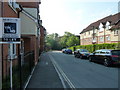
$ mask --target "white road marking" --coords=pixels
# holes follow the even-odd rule
[[[56,62],[53,57],[49,54],[48,54],[52,62],[56,69],[56,70],[60,76],[60,78],[65,89],[66,87],[66,86],[63,79],[61,78],[63,77],[68,84],[72,90],[76,90],[74,85],[73,84],[63,71]],[[61,76],[61,75],[62,75],[63,76]]]

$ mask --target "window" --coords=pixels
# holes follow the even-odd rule
[[[17,12],[14,7],[16,4],[16,0],[9,0],[9,2],[8,2],[10,7],[17,13]]]
[[[12,49],[13,47],[13,55],[16,55],[16,44],[13,44]]]
[[[90,36],[90,32],[89,30],[89,34]]]
[[[15,4],[16,0],[9,0],[9,5],[13,7],[14,7],[14,2]]]
[[[110,36],[106,36],[106,40],[109,41],[110,41]]]
[[[102,35],[100,38],[100,42],[103,42],[104,39]]]
[[[100,52],[101,51],[95,51],[95,55],[98,55]]]
[[[9,59],[13,58],[11,59],[15,59],[16,57],[16,44],[10,44],[9,46],[9,50],[8,57]],[[11,58],[10,58],[10,57],[11,57]]]
[[[106,25],[106,30],[109,30],[111,28],[110,23],[111,22],[107,22]]]
[[[120,50],[116,51],[112,51],[112,55],[119,55],[120,57]]]
[[[99,32],[105,31],[104,30],[103,25],[104,24],[100,23],[99,28]]]
[[[106,54],[110,54],[110,52],[106,52]]]
[[[118,35],[118,30],[114,30],[114,35]]]
[[[100,54],[105,54],[107,52],[101,51]]]

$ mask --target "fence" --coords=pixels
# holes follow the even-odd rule
[[[32,52],[29,52],[23,55],[22,54],[18,56],[17,61],[17,65],[15,65],[13,64],[13,69],[12,67],[13,73],[12,77],[13,75],[13,89],[17,90],[15,89],[17,88],[21,88],[21,90],[24,86],[27,80],[29,75],[30,75],[32,70],[34,66],[34,51],[30,51]],[[2,75],[5,77],[2,79],[2,89],[9,88],[10,88],[10,81],[9,70],[10,72],[9,67],[9,62],[6,58],[6,60],[3,60],[2,67],[3,67],[2,71]],[[16,61],[17,60],[13,60],[13,63]],[[5,67],[6,70],[4,70]],[[7,72],[4,72],[5,71]]]

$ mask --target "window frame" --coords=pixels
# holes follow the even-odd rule
[[[102,36],[100,36],[99,39],[100,42],[103,42],[104,41],[104,37]]]
[[[106,36],[106,40],[108,41],[112,40],[110,38],[110,36]]]
[[[14,7],[15,2],[16,4],[16,0],[8,0],[9,7],[10,6],[13,10],[13,11],[17,13],[16,9]]]
[[[114,35],[118,35],[119,31],[120,30],[114,30]]]

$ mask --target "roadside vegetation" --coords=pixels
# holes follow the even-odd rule
[[[120,43],[112,43],[108,44],[110,43],[100,44],[96,44],[92,45],[94,44],[88,45],[80,45],[80,41],[78,37],[77,37],[73,34],[69,32],[65,32],[63,36],[58,36],[60,35],[56,33],[50,34],[49,33],[46,37],[46,47],[50,50],[60,50],[64,48],[68,48],[72,50],[73,51],[75,51],[77,49],[86,49],[90,52],[93,52],[94,50],[105,49],[120,49]]]
[[[67,48],[75,45],[79,45],[80,40],[79,39],[78,37],[77,37],[73,34],[69,32],[65,32],[63,36],[58,36],[60,35],[56,33],[50,34],[49,33],[46,37],[46,47],[53,50],[60,50],[64,48]]]
[[[74,51],[77,49],[81,49],[79,48],[83,49],[87,49],[89,52],[93,52],[95,47],[95,50],[104,49],[120,49],[119,46],[120,48],[120,43],[110,43],[112,44],[104,43],[106,44],[101,44],[87,45],[80,45],[69,47],[69,50],[70,48],[73,52]]]

